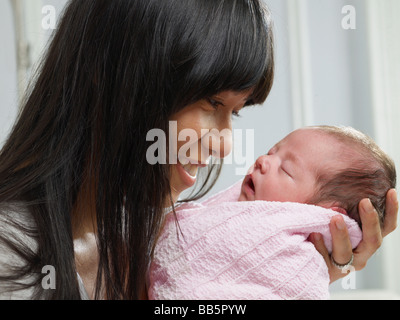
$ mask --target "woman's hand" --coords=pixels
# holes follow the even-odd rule
[[[354,260],[352,264],[356,271],[364,268],[371,257],[381,246],[383,238],[397,228],[397,217],[399,208],[396,191],[393,189],[388,192],[386,200],[386,214],[383,229],[381,229],[377,212],[374,208],[369,199],[363,199],[359,204],[359,211],[363,229],[363,238],[356,249],[353,251],[345,222],[341,216],[336,216],[332,218],[330,225],[333,245],[332,256],[336,263],[346,265],[349,261],[354,253]],[[347,275],[347,273],[342,271],[333,265],[330,255],[324,244],[322,237],[318,234],[311,234],[310,239],[316,248],[323,257],[328,266],[331,283]]]

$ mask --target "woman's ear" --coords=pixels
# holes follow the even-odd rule
[[[329,209],[333,210],[345,215],[348,215],[347,212],[344,208],[338,207],[330,207]]]

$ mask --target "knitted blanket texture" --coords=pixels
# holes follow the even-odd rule
[[[311,300],[320,299],[329,299],[329,277],[327,265],[312,243],[307,240],[311,232],[317,232],[322,234],[328,250],[332,250],[331,235],[329,229],[330,219],[339,213],[321,207],[296,203],[285,203],[261,201],[247,202],[236,201],[239,195],[241,182],[238,183],[203,202],[184,204],[177,209],[178,228],[173,214],[167,215],[164,227],[157,244],[154,257],[150,269],[149,298],[160,300],[253,300],[260,299],[264,300],[299,299]],[[355,221],[343,215],[347,224],[353,248],[357,246],[362,237],[361,230]]]

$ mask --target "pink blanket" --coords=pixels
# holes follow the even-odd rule
[[[330,218],[339,213],[319,207],[295,203],[284,203],[260,201],[252,202],[237,202],[241,182],[201,203],[184,204],[176,211],[181,232],[177,228],[173,215],[169,214],[166,219],[166,223],[157,245],[154,258],[150,270],[149,298],[161,300],[178,299],[228,300],[251,299],[329,299],[329,277],[327,267],[322,257],[307,239],[310,233],[315,232],[321,233],[329,250],[331,250],[331,241],[329,229]],[[361,232],[356,222],[345,216],[353,247],[357,246],[362,236]]]

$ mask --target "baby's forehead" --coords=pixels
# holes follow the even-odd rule
[[[298,129],[292,132],[287,135],[282,139],[276,143],[271,149],[276,149],[286,145],[290,147],[294,147],[299,145],[303,146],[307,151],[307,148],[311,148],[316,145],[324,145],[328,141],[334,141],[340,143],[344,145],[344,141],[340,141],[337,137],[330,134],[321,130],[318,130],[314,128],[301,128],[303,129]]]
[[[339,168],[357,158],[362,154],[357,145],[328,132],[314,128],[305,128],[294,131],[279,141],[270,149],[269,153],[273,153],[282,150],[286,151],[285,154],[289,154],[294,153],[296,157],[298,157],[307,162],[312,162],[313,166],[318,167],[323,163],[318,163],[318,159],[323,161],[324,165],[329,163],[329,167],[335,167]],[[315,156],[315,158],[309,157],[311,155]]]
[[[308,127],[295,130],[276,143],[275,146],[280,146],[284,144],[291,144],[295,145],[300,143],[306,147],[311,147],[314,145],[322,145],[326,146],[327,143],[331,143],[327,146],[331,146],[333,150],[340,147],[343,148],[359,149],[360,145],[355,139],[352,139],[347,136],[335,133],[318,128],[312,127]],[[355,152],[357,150],[352,150]]]

